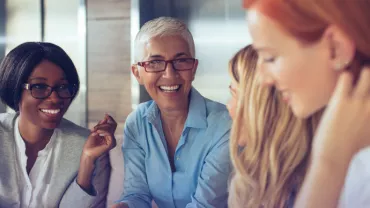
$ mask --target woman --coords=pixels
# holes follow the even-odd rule
[[[258,60],[257,52],[249,45],[238,52],[231,60],[229,64],[229,69],[232,80],[231,90],[232,98],[229,103],[229,111],[233,113],[233,122],[231,139],[230,144],[232,161],[235,168],[235,173],[232,178],[231,183],[229,201],[229,207],[262,207],[292,207],[295,193],[301,185],[309,153],[309,147],[311,142],[312,132],[317,122],[313,119],[296,119],[281,97],[274,88],[264,88],[259,85],[256,70],[257,58]],[[246,148],[240,148],[246,146]]]
[[[324,1],[320,0],[301,1],[297,0],[286,1],[280,0],[245,0],[244,4],[248,11],[248,20],[253,42],[253,47],[257,50],[260,61],[259,70],[263,84],[276,87],[297,117],[306,118],[325,107],[325,111],[315,136],[308,171],[296,202],[296,207],[368,207],[370,203],[370,127],[370,70],[368,65],[370,61],[370,29],[368,21],[370,17],[370,2],[346,0],[339,1],[331,0]]]
[[[134,112],[128,116],[124,130],[124,142],[122,147],[124,159],[124,195],[114,207],[138,207],[142,208],[151,207],[152,199],[160,208],[185,207],[226,207],[228,194],[227,185],[230,170],[229,149],[229,132],[231,125],[226,106],[204,98],[192,85],[199,60],[195,59],[194,41],[191,34],[184,23],[174,18],[162,17],[148,22],[142,27],[135,40],[135,63],[132,67],[132,71],[139,83],[143,85],[153,100],[140,104]]]
[[[16,113],[4,113],[0,115],[0,168],[0,207],[105,207],[110,171],[108,151],[115,146],[114,132],[116,128],[116,123],[108,114],[91,132],[63,118],[65,113],[79,90],[79,81],[76,69],[72,61],[60,47],[50,43],[27,42],[20,45],[9,52],[0,65],[0,96],[3,103],[13,109]]]

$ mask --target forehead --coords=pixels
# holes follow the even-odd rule
[[[286,46],[292,43],[293,38],[276,22],[262,13],[255,9],[250,9],[247,14],[248,25],[253,41],[253,45],[257,50],[261,48],[279,47]]]
[[[60,79],[65,78],[65,74],[63,70],[57,65],[47,60],[44,60],[41,62],[35,67],[30,76],[30,78],[33,77],[37,77],[49,79]]]
[[[176,54],[183,53],[189,56],[190,56],[190,49],[188,43],[181,36],[177,35],[173,36],[169,36],[157,37],[152,38],[147,42],[144,45],[144,57],[146,58],[154,55],[157,56],[157,55],[161,56],[165,58],[173,58]]]

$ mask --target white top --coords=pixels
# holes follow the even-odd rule
[[[47,197],[49,190],[49,184],[52,173],[52,171],[56,168],[52,167],[55,163],[53,161],[53,151],[56,141],[58,138],[58,129],[55,129],[53,134],[50,140],[43,150],[38,152],[38,156],[33,167],[32,168],[28,176],[26,168],[27,164],[27,158],[25,150],[25,143],[22,138],[19,131],[18,123],[19,117],[17,117],[15,124],[14,132],[16,143],[17,153],[17,169],[18,185],[20,190],[21,200],[21,208],[41,208],[46,207]]]
[[[351,161],[349,169],[347,173],[345,184],[343,188],[342,194],[339,205],[339,208],[370,208],[370,147],[368,147],[363,149],[353,157],[352,161]]]

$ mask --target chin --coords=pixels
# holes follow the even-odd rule
[[[49,130],[53,130],[59,127],[60,121],[55,121],[57,122],[45,122],[41,124],[42,128],[45,129]]]
[[[306,119],[313,115],[321,109],[323,108],[305,108],[302,106],[298,107],[294,107],[293,105],[292,110],[294,115],[298,118],[302,119]]]

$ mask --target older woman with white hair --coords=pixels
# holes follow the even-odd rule
[[[132,71],[139,83],[144,86],[153,100],[140,104],[136,110],[128,116],[124,130],[124,143],[122,148],[124,156],[124,193],[115,207],[143,208],[151,207],[152,199],[160,208],[187,207],[226,207],[228,194],[227,187],[228,177],[231,170],[229,155],[229,136],[231,121],[225,106],[205,98],[192,86],[198,64],[195,54],[194,40],[186,25],[178,19],[167,17],[162,17],[147,22],[138,33],[135,40],[135,62],[132,66]]]

